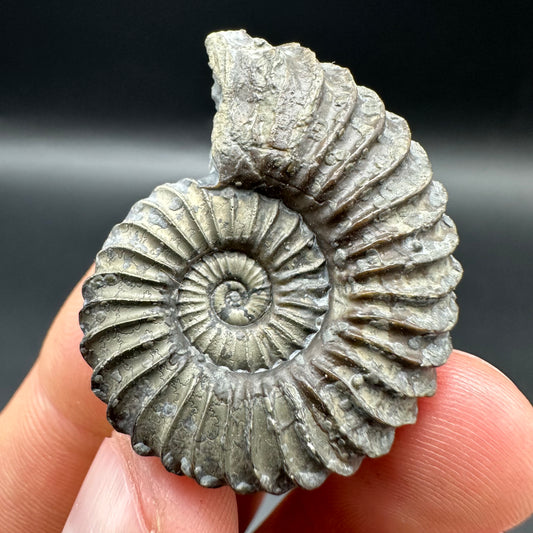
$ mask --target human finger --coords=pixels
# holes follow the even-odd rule
[[[174,475],[167,472],[158,457],[140,457],[133,452],[128,437],[114,432],[111,437],[104,440],[93,462],[66,523],[63,533],[117,532],[142,533],[153,531],[160,533],[172,533],[176,531],[183,533],[236,533],[238,529],[237,505],[234,493],[230,488],[209,489],[202,487],[189,478]]]
[[[533,407],[510,380],[489,364],[473,356],[456,351],[445,366],[438,370],[438,391],[435,397],[420,399],[418,424],[399,428],[392,451],[383,458],[364,461],[359,471],[352,477],[331,476],[322,487],[310,493],[297,489],[288,496],[258,531],[262,533],[298,530],[379,533],[427,533],[498,533],[515,525],[533,513]]]
[[[105,405],[92,394],[89,386],[91,371],[80,355],[79,344],[82,335],[78,325],[78,312],[82,305],[81,281],[74,289],[57,315],[44,342],[37,361],[9,403],[0,415],[0,458],[2,474],[0,478],[0,511],[2,530],[14,533],[31,531],[58,532],[62,527],[93,458],[103,438],[111,433],[111,426],[106,422]]]

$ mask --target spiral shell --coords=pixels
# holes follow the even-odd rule
[[[213,92],[217,105],[212,138],[212,174],[201,180],[185,180],[157,187],[150,197],[135,204],[124,221],[113,228],[97,257],[95,274],[86,281],[80,321],[84,336],[80,351],[94,370],[91,388],[108,406],[108,419],[118,431],[131,435],[133,450],[142,455],[159,455],[167,470],[192,477],[205,487],[227,484],[241,494],[261,490],[281,494],[296,485],[309,489],[319,486],[331,471],[344,475],[354,474],[364,456],[377,457],[389,451],[396,427],[416,421],[417,399],[435,392],[435,367],[445,362],[451,350],[450,331],[458,317],[453,291],[461,277],[461,266],[451,255],[458,242],[453,222],[444,213],[447,197],[442,185],[434,181],[425,151],[411,139],[406,121],[386,111],[375,92],[355,84],[349,71],[336,65],[319,63],[312,52],[295,43],[274,47],[241,31],[211,33],[206,42],[215,81]]]

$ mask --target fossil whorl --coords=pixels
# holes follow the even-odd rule
[[[389,451],[396,426],[415,422],[418,397],[435,393],[435,367],[445,362],[452,348],[449,333],[458,316],[453,291],[461,276],[461,267],[451,255],[458,242],[453,223],[444,213],[447,196],[442,185],[434,181],[425,151],[411,139],[406,121],[386,111],[375,92],[355,84],[347,69],[318,62],[312,52],[296,44],[274,47],[241,31],[211,33],[206,42],[215,81],[213,92],[217,105],[212,141],[212,173],[208,178],[163,185],[134,206],[124,221],[114,228],[96,259],[96,272],[84,285],[85,304],[79,316],[84,334],[82,353],[93,369],[92,389],[108,406],[108,419],[118,431],[130,434],[136,453],[160,456],[167,470],[192,477],[205,486],[229,485],[241,493],[263,490],[279,494],[294,486],[317,488],[331,471],[347,476],[355,472],[364,456],[376,457]]]

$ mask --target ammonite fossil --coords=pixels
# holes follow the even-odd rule
[[[445,362],[451,350],[450,333],[458,315],[453,291],[461,276],[460,265],[451,255],[458,242],[453,222],[444,213],[447,197],[443,186],[433,180],[429,160],[420,145],[412,141],[406,120],[386,111],[379,97],[370,89],[356,85],[348,69],[317,61],[313,52],[294,43],[275,47],[240,30],[210,34],[206,42],[215,81],[213,95],[217,105],[212,138],[212,171],[207,178],[157,186],[151,196],[135,204],[124,221],[113,228],[96,260],[96,273],[83,285],[85,303],[80,315],[83,332],[82,354],[93,369],[92,391],[108,405],[108,419],[118,431],[131,435],[133,450],[142,455],[159,455],[168,471],[189,476],[208,488],[227,484],[240,494],[261,490],[280,494],[297,485],[309,489],[319,486],[331,471],[344,475],[354,474],[364,456],[377,457],[390,450],[396,426],[415,422],[418,397],[435,393],[435,367]]]

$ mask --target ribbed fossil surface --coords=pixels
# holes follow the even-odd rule
[[[406,121],[386,110],[375,92],[355,84],[349,70],[317,61],[313,52],[295,43],[274,47],[239,30],[211,34],[206,42],[215,81],[213,93],[217,105],[212,138],[212,173],[206,178],[158,186],[149,198],[136,203],[124,221],[113,228],[96,260],[96,273],[83,285],[85,304],[79,316],[84,335],[81,352],[93,369],[92,391],[108,405],[108,419],[118,431],[131,435],[133,448],[141,455],[158,455],[169,471],[193,477],[205,487],[228,485],[241,494],[261,490],[280,494],[297,485],[309,489],[319,486],[330,472],[353,475],[364,456],[374,457],[388,453],[396,427],[416,421],[417,398],[435,393],[435,367],[444,363],[452,350],[449,333],[458,317],[453,291],[461,277],[461,266],[451,255],[457,244],[456,228],[444,212],[447,198],[443,185],[432,180],[431,166],[422,147],[411,139]]]

